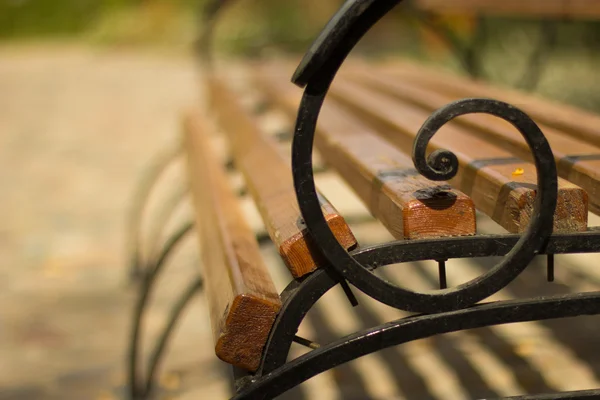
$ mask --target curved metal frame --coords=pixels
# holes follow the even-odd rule
[[[134,312],[128,347],[128,383],[129,395],[132,400],[145,399],[149,396],[153,383],[152,381],[157,367],[167,343],[182,312],[187,304],[200,289],[202,285],[200,279],[195,279],[186,291],[179,298],[167,322],[153,351],[149,367],[149,371],[145,380],[139,365],[140,339],[142,328],[142,323],[148,300],[157,278],[162,271],[169,257],[181,242],[194,229],[194,223],[187,221],[180,226],[164,245],[155,263],[150,266],[144,272],[144,278],[138,296]]]
[[[129,276],[131,281],[136,281],[144,275],[144,266],[148,263],[143,260],[141,252],[141,235],[140,231],[143,217],[150,196],[165,170],[174,162],[181,153],[181,148],[178,146],[162,152],[154,157],[149,167],[145,170],[134,194],[126,224],[126,235],[127,243],[126,247],[129,258]],[[176,204],[169,204],[169,207],[176,205]],[[163,229],[160,225],[157,229]]]

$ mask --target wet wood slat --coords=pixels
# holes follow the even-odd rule
[[[253,232],[246,222],[237,198],[229,186],[225,171],[213,155],[211,146],[207,136],[210,129],[204,122],[199,112],[191,112],[184,117],[184,140],[197,228],[199,232],[206,296],[209,306],[216,355],[224,361],[253,372],[258,368],[268,336],[281,305],[281,301],[264,262]]]

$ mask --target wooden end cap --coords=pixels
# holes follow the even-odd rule
[[[249,295],[238,295],[234,299],[229,310],[226,310],[227,317],[220,336],[217,341],[215,348],[216,354],[221,360],[249,371],[256,371],[260,364],[264,347],[280,307],[277,303]]]
[[[288,267],[293,277],[298,278],[316,270],[318,266],[309,247],[309,233],[305,228],[298,234],[284,242],[279,248],[279,252],[284,262]],[[351,250],[357,246],[357,241],[343,217],[337,213],[325,214],[326,220],[335,237],[342,246],[347,250]]]
[[[452,189],[449,185],[442,185],[412,192],[413,199],[403,211],[405,239],[420,239],[453,236],[474,235],[476,231],[476,217],[475,206],[471,198],[460,191]]]

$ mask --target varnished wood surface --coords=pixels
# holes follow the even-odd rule
[[[536,188],[536,177],[534,165],[519,158],[514,154],[483,139],[471,136],[465,128],[448,123],[430,142],[430,149],[449,149],[457,155],[460,166],[458,174],[451,182],[466,193],[471,196],[477,207],[510,232],[522,232],[527,226],[532,214]],[[404,151],[410,152],[417,132],[431,112],[394,97],[377,92],[367,83],[363,85],[346,80],[340,79],[333,85],[331,93],[335,99],[349,106],[354,112],[371,121],[378,127],[378,131]],[[588,210],[587,194],[580,188],[564,180],[559,180],[559,190],[558,203],[554,221],[554,231],[559,232],[586,231]],[[386,90],[393,94],[402,93],[402,97],[419,98],[426,97],[429,93],[416,89],[411,91],[411,86],[395,81],[387,84]]]
[[[262,258],[254,234],[246,222],[239,206],[239,202],[229,186],[224,169],[214,156],[208,136],[211,129],[203,120],[199,111],[187,113],[184,120],[184,139],[189,175],[203,264],[204,289],[209,306],[216,355],[225,362],[252,371],[258,368],[267,338],[282,303]]]
[[[600,213],[600,148],[577,139],[561,131],[541,123],[539,125],[550,144],[557,163],[558,174],[563,178],[579,186],[587,191],[589,198],[589,209],[596,213]],[[468,132],[474,137],[482,138],[506,149],[526,160],[532,160],[532,154],[521,134],[507,122],[492,116],[481,114],[462,116],[449,124],[456,126],[462,125],[470,128]],[[471,95],[472,94],[454,95],[448,95],[439,93],[433,89],[423,90],[411,83],[399,80],[389,80],[381,75],[368,74],[368,85],[375,85],[380,90],[402,96],[405,101],[410,101],[424,108],[430,112],[456,99]]]
[[[458,98],[467,96],[474,97],[485,97],[504,101],[519,107],[531,116],[535,121],[557,129],[562,132],[596,146],[600,146],[600,115],[589,112],[582,109],[511,89],[494,86],[481,81],[476,81],[445,72],[434,68],[421,66],[410,62],[395,62],[380,68],[392,79],[421,85],[434,91]]]
[[[285,263],[293,276],[297,278],[314,271],[318,266],[309,249],[309,236],[300,214],[294,190],[289,157],[282,156],[273,140],[260,132],[257,122],[250,112],[243,107],[230,89],[215,77],[209,82],[210,88],[211,110],[218,118],[220,125],[229,138],[236,165],[243,173],[248,187],[257,205],[270,236],[278,248]],[[357,243],[350,229],[343,218],[322,195],[321,202],[325,218],[338,241],[347,249],[354,248]]]
[[[419,8],[427,10],[435,13],[499,15],[518,17],[535,17],[566,18],[595,20],[600,19],[600,4],[595,0],[478,0],[417,0],[416,4]]]
[[[453,189],[445,182],[432,182],[417,173],[408,157],[381,138],[366,125],[334,104],[327,102],[321,111],[315,142],[325,162],[334,168],[348,183],[374,216],[379,219],[397,239],[412,239],[449,236],[471,235],[476,233],[475,210],[472,200],[461,192]],[[288,84],[285,75],[264,69],[261,73],[255,73],[255,79],[268,98],[282,108],[292,119],[296,115],[302,91]]]

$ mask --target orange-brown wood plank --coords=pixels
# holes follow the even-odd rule
[[[410,158],[378,136],[365,124],[334,104],[326,102],[320,114],[315,143],[324,161],[335,169],[348,183],[374,216],[379,219],[397,239],[414,239],[432,237],[471,235],[476,233],[475,207],[471,199],[459,191],[453,189],[445,182],[433,182],[419,175],[414,168]],[[280,71],[265,71],[255,75],[256,81],[265,92],[268,98],[286,111],[291,118],[295,117],[302,92],[288,83],[288,77]]]
[[[550,144],[556,161],[559,176],[583,188],[589,196],[589,209],[595,213],[600,213],[600,148],[581,141],[561,131],[540,123],[539,125]],[[472,136],[481,138],[494,143],[512,152],[523,159],[532,160],[532,154],[521,134],[507,122],[493,116],[482,114],[462,116],[454,121],[449,125],[469,127],[468,131]],[[396,79],[390,79],[381,73],[364,75],[364,84],[404,99],[432,111],[452,101],[466,96],[458,95],[454,96],[438,93],[434,89],[426,90],[411,83]]]
[[[510,232],[519,232],[525,229],[531,218],[536,190],[536,177],[534,165],[487,141],[470,135],[465,128],[448,124],[430,142],[430,149],[448,149],[454,152],[459,160],[460,167],[457,175],[451,182],[472,197],[477,207]],[[386,138],[407,152],[411,151],[413,141],[419,129],[430,114],[427,110],[378,92],[369,87],[342,79],[333,84],[331,93],[334,98],[350,107],[354,112],[372,121]],[[588,201],[587,195],[583,189],[564,180],[559,180],[559,190],[558,203],[554,221],[554,231],[559,232],[573,232],[587,230]],[[410,96],[424,95],[415,90]]]
[[[535,121],[557,129],[576,138],[600,147],[600,115],[589,112],[566,104],[558,103],[526,93],[490,85],[480,81],[472,80],[449,73],[408,62],[394,62],[388,65],[381,66],[378,70],[386,72],[392,79],[421,85],[441,94],[446,94],[454,98],[465,97],[486,97],[504,101],[516,105],[530,115]]]
[[[244,218],[237,199],[228,184],[228,179],[222,166],[214,157],[208,137],[210,127],[205,124],[199,113],[195,112],[184,116],[184,139],[189,178],[200,241],[206,295],[209,306],[216,355],[224,361],[253,372],[258,368],[266,342],[277,313],[281,306],[281,301],[262,258],[254,235]]]
[[[273,140],[262,133],[255,118],[240,103],[235,94],[216,78],[209,81],[212,112],[217,115],[220,125],[229,138],[236,166],[243,172],[248,188],[256,203],[271,238],[279,250],[283,260],[293,276],[297,278],[313,271],[318,267],[309,249],[309,235],[301,217],[293,185],[290,160],[282,155]],[[324,216],[338,241],[347,249],[354,248],[358,243],[344,219],[324,197],[320,196],[321,204]]]
[[[571,18],[578,19],[600,19],[600,5],[598,1],[594,0],[416,0],[416,6],[422,9],[441,14],[468,14],[501,15],[528,17]]]

